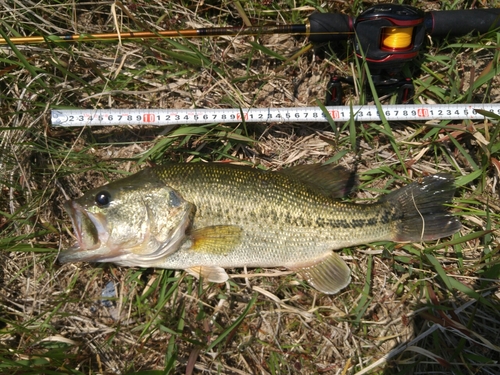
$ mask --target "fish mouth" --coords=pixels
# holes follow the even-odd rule
[[[63,206],[70,217],[77,242],[72,246],[66,250],[61,251],[59,255],[58,260],[62,263],[81,261],[95,261],[102,256],[103,252],[107,251],[105,244],[109,236],[106,229],[106,220],[103,215],[90,213],[85,210],[82,206],[74,201],[66,201]]]

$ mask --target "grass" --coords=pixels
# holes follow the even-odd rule
[[[181,126],[169,132],[147,127],[64,129],[49,127],[50,108],[192,108],[316,106],[323,101],[329,74],[365,76],[367,66],[339,55],[316,60],[311,50],[290,59],[307,45],[306,39],[287,36],[260,36],[205,39],[92,43],[1,47],[0,56],[0,373],[19,374],[146,374],[203,373],[242,374],[422,374],[427,373],[494,374],[500,372],[500,291],[499,223],[500,131],[496,118],[474,122],[447,121],[395,123],[260,124]],[[109,264],[57,264],[57,252],[72,243],[70,221],[61,208],[64,200],[78,196],[89,189],[151,164],[169,160],[184,162],[233,160],[271,169],[312,162],[333,162],[358,168],[360,180],[356,201],[368,201],[426,174],[446,171],[457,177],[457,192],[453,207],[464,225],[460,233],[436,243],[420,244],[379,243],[341,251],[354,273],[351,285],[336,296],[327,296],[315,291],[296,275],[278,270],[249,270],[251,277],[243,278],[241,270],[231,270],[235,277],[227,285],[203,284],[181,271],[120,268]],[[230,2],[175,2],[96,3],[26,2],[4,1],[1,8],[0,29],[3,36],[114,31],[115,20],[122,30],[158,29],[179,27],[241,25],[242,9],[252,23],[301,22],[315,9],[356,15],[369,4],[301,1],[241,2],[237,8]],[[433,40],[408,68],[414,71],[415,102],[436,103],[498,102],[498,33],[481,36],[468,36],[451,40]],[[368,100],[345,86],[347,104]],[[445,9],[466,9],[466,1],[441,3]],[[111,280],[116,289],[115,297],[102,297],[103,289]],[[414,2],[426,11],[438,6],[430,2]],[[387,104],[394,98],[383,96],[375,99]]]

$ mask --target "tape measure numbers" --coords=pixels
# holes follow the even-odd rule
[[[163,126],[187,124],[231,123],[250,122],[279,123],[316,122],[327,122],[327,115],[318,107],[292,107],[286,108],[198,109],[89,109],[51,110],[51,122],[53,126],[71,127],[88,126],[152,125],[157,126]],[[405,105],[392,105],[382,106],[383,115],[389,121],[461,120],[465,119],[478,120],[486,118],[476,110],[486,111],[498,116],[500,112],[500,104],[446,104],[430,105],[409,104]],[[354,121],[381,121],[381,116],[376,106],[372,105],[356,106],[351,107],[345,106],[333,106],[325,107],[328,113],[335,122],[345,122],[354,117]]]

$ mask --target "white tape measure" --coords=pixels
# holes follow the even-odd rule
[[[164,126],[186,124],[233,123],[247,122],[280,123],[315,122],[327,122],[327,115],[318,107],[293,107],[289,108],[195,109],[87,109],[51,110],[51,121],[53,126],[73,127],[86,126],[152,125],[157,126]],[[382,113],[388,121],[454,120],[471,119],[478,120],[486,118],[476,110],[486,111],[498,116],[500,112],[500,104],[437,104],[433,105],[408,104],[404,105],[390,105],[382,106]],[[329,116],[336,122],[345,122],[354,117],[354,121],[380,121],[381,117],[377,107],[373,105],[356,105],[351,107],[347,106],[332,106],[326,107]]]

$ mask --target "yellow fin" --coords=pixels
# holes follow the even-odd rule
[[[212,254],[224,255],[233,251],[235,247],[241,243],[242,230],[239,226],[219,225],[215,226],[206,227],[194,230],[191,234],[192,245],[191,245],[190,249],[196,252]]]
[[[196,266],[192,267],[186,269],[186,272],[198,278],[202,277],[205,280],[210,282],[221,283],[228,281],[228,276],[224,269],[220,267],[214,266]]]
[[[326,294],[335,294],[345,287],[350,283],[350,269],[337,253],[332,252],[329,256],[315,265],[295,268],[293,269],[304,278],[316,289]]]

